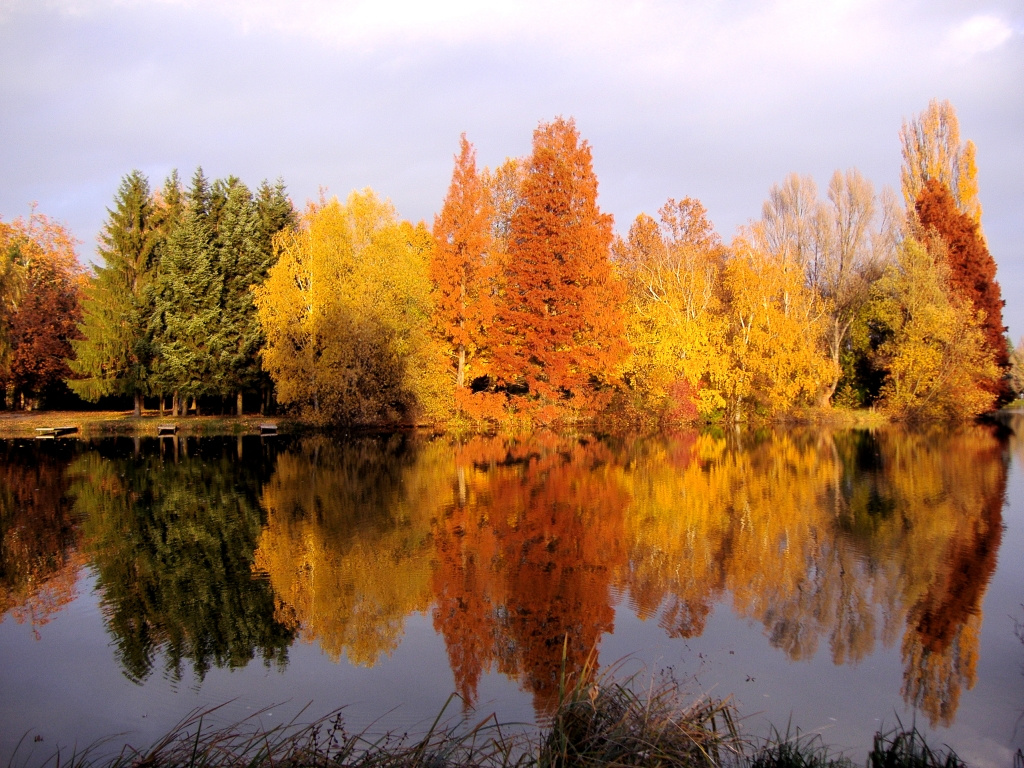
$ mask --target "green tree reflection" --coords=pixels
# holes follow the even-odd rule
[[[255,546],[261,529],[257,462],[239,462],[239,443],[234,439],[173,440],[124,441],[79,456],[69,469],[75,509],[81,516],[85,544],[97,573],[104,618],[126,676],[139,683],[151,673],[158,653],[164,655],[166,672],[179,680],[186,660],[200,681],[211,667],[242,667],[258,655],[267,663],[285,664],[293,632],[274,618],[274,601],[268,582],[252,577]]]

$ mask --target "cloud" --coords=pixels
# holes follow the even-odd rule
[[[947,37],[946,41],[949,48],[958,58],[969,59],[981,54],[997,49],[1009,40],[1013,35],[1013,29],[1000,18],[989,15],[976,15],[952,28]]]

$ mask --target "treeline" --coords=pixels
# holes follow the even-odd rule
[[[473,146],[463,137],[447,195],[431,229],[401,220],[394,208],[370,190],[352,193],[346,201],[322,199],[296,214],[280,182],[252,193],[235,177],[209,183],[199,170],[185,191],[174,174],[154,193],[138,171],[124,178],[99,241],[103,263],[86,279],[69,263],[66,280],[72,297],[53,370],[88,400],[105,395],[156,396],[174,412],[203,396],[262,406],[275,402],[318,424],[461,423],[505,427],[598,420],[608,428],[722,419],[778,418],[835,407],[874,407],[900,419],[968,418],[1009,400],[1011,365],[994,262],[983,238],[972,142],[961,143],[956,115],[950,103],[933,101],[925,112],[903,125],[902,205],[888,190],[879,195],[858,171],[835,172],[822,199],[812,178],[793,175],[771,189],[760,219],[742,228],[727,246],[714,230],[700,201],[670,199],[654,217],[641,213],[622,237],[614,233],[612,216],[599,208],[590,148],[569,119],[539,125],[530,157],[508,160],[496,169],[477,169]],[[9,398],[42,393],[39,384],[13,372],[20,344],[13,332],[21,303],[4,294],[3,360]],[[17,222],[4,230],[7,272],[27,262],[14,244],[32,241],[31,227]]]

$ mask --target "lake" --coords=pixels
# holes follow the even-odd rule
[[[446,717],[542,724],[556,703],[563,652],[572,671],[593,654],[602,670],[646,684],[668,674],[695,697],[731,698],[750,737],[800,729],[861,762],[876,731],[914,723],[938,745],[948,744],[973,766],[1010,766],[1024,739],[1024,442],[1024,416],[1014,414],[1003,427],[837,430],[814,428],[688,433],[655,439],[603,440],[542,434],[526,439],[476,438],[463,442],[409,435],[367,438],[208,437],[0,440],[0,765],[33,763],[116,734],[102,749],[149,745],[194,710],[219,706],[206,722],[225,725],[255,714],[268,726],[297,716],[306,721],[341,707],[350,729],[426,731],[451,695]]]

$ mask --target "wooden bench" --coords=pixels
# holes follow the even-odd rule
[[[172,436],[176,434],[177,428],[177,424],[159,424],[158,427],[158,436]]]
[[[277,435],[277,425],[273,423],[264,423],[259,425],[259,430],[261,435]]]

